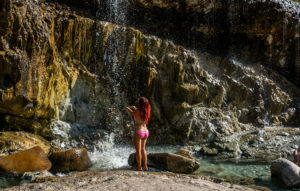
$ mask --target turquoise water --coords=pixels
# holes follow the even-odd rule
[[[258,163],[252,162],[248,163],[236,161],[237,162],[214,162],[208,158],[197,157],[196,161],[200,162],[201,166],[195,173],[196,174],[221,178],[223,178],[230,182],[237,184],[248,186],[253,186],[253,185],[266,187],[273,191],[295,191],[300,189],[289,189],[280,187],[280,181],[275,179],[271,179],[270,164],[268,163]]]
[[[8,187],[20,185],[21,181],[22,181],[20,176],[11,175],[5,174],[1,173],[3,174],[0,174],[0,189],[2,188],[6,188]]]

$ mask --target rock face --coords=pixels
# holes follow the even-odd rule
[[[65,151],[61,151],[53,152],[49,157],[49,158],[52,163],[52,168],[49,170],[54,173],[61,172],[79,171],[83,171],[88,169],[88,168],[92,166],[92,164],[87,152],[88,151],[84,148],[73,148],[75,149],[70,149]]]
[[[40,136],[24,132],[1,132],[0,135],[0,156],[2,157],[11,154],[15,152],[29,149],[33,147],[38,146],[43,150],[47,156],[51,149],[50,143]]]
[[[3,171],[10,173],[18,174],[22,174],[25,172],[33,172],[38,171],[49,170],[51,167],[51,163],[48,159],[43,150],[38,146],[37,146],[30,149],[22,151],[19,152],[2,158],[0,158],[0,169]]]
[[[228,136],[218,137],[215,141],[202,145],[201,149],[199,149],[201,154],[213,156],[212,157],[216,160],[224,161],[225,159],[234,158],[240,159],[248,161],[264,161],[270,162],[280,157],[292,157],[293,150],[297,148],[300,142],[299,128],[282,128],[280,127],[254,128],[250,126],[242,131],[240,131]],[[197,146],[195,146],[195,152]]]
[[[131,7],[132,25],[157,35],[173,39],[178,43],[204,50],[214,52],[218,52],[219,54],[232,56],[244,60],[249,63],[259,61],[282,74],[299,87],[300,86],[299,33],[299,12],[300,4],[292,1],[281,1],[275,0],[267,1],[253,0],[255,1],[241,0],[227,0],[223,1],[209,0],[197,1],[183,0],[165,1],[155,0],[151,1],[143,0],[135,0]],[[172,17],[168,16],[172,13]]]
[[[272,161],[270,169],[271,171],[272,176],[276,176],[280,178],[288,187],[299,187],[300,185],[300,169],[297,165],[292,162],[288,160],[283,158],[279,158],[279,159]]]
[[[229,50],[228,56],[234,55],[237,49],[247,53],[246,57],[258,57],[258,52],[269,63],[275,63],[274,67],[287,76],[298,78],[298,66],[295,52],[298,32],[294,27],[298,17],[286,10],[274,10],[274,2],[266,3],[237,1],[238,6],[233,6],[229,3],[210,1],[176,1],[132,1],[134,6],[121,9],[127,1],[122,1],[118,10],[113,5],[110,10],[114,11],[114,18],[106,18],[113,22],[99,21],[103,13],[95,11],[98,7],[105,7],[93,0],[79,1],[39,1],[23,1],[3,0],[0,5],[1,12],[0,43],[0,121],[2,130],[25,130],[51,139],[53,144],[65,149],[75,147],[100,148],[105,141],[110,142],[115,140],[129,141],[129,130],[120,127],[130,126],[131,118],[119,109],[134,103],[139,96],[149,97],[152,108],[152,114],[149,126],[150,133],[149,144],[187,144],[194,145],[206,143],[214,143],[226,136],[230,136],[249,127],[261,127],[267,125],[287,125],[296,126],[300,125],[299,116],[299,88],[278,74],[260,65],[246,65],[235,60],[208,53],[194,51],[187,48],[198,48],[189,45],[184,48],[178,40],[165,40],[166,35],[181,33],[178,37],[184,40],[190,35],[191,41],[200,44],[211,50],[210,45],[221,44],[224,50]],[[157,36],[143,34],[141,30],[148,29],[142,24],[147,15],[150,21],[160,26],[162,21],[154,22],[156,17],[161,16],[166,9],[165,16],[172,11],[175,16],[169,19],[164,31],[154,34],[155,27],[146,31]],[[270,24],[262,21],[272,10],[278,15]],[[268,11],[256,13],[258,5],[271,7]],[[132,7],[137,11],[135,24],[131,22]],[[226,11],[234,8],[242,16],[230,15]],[[216,26],[209,27],[213,13],[216,17]],[[285,28],[284,44],[278,40],[282,35],[283,24]],[[189,35],[178,28],[187,29],[196,33]],[[173,18],[179,22],[184,21],[182,25],[175,25]],[[223,13],[228,16],[223,23],[218,21],[224,18]],[[232,48],[229,44],[228,38],[234,40]],[[243,24],[246,17],[254,19]],[[248,7],[248,11],[241,13],[243,7]],[[139,17],[140,12],[145,12],[145,17]],[[282,23],[284,17],[287,21],[287,25]],[[123,16],[128,19],[123,24]],[[112,1],[103,1],[104,4]]]
[[[197,170],[200,166],[201,165],[197,162],[195,160],[191,155],[186,156],[187,154],[185,151],[183,155],[182,152],[177,154],[169,153],[152,153],[148,154],[148,165],[152,167],[177,173],[183,173],[190,174]],[[129,157],[128,163],[132,166],[136,164],[136,159],[135,154],[131,154]]]

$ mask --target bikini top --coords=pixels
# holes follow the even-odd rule
[[[136,124],[143,124],[144,126],[145,122],[146,121],[139,120],[134,117],[134,120]]]

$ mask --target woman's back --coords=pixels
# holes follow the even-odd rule
[[[146,122],[141,119],[141,117],[139,109],[135,109],[137,110],[134,110],[134,123],[135,123],[134,125],[135,131],[143,130],[147,130]]]

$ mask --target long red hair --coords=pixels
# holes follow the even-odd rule
[[[144,120],[147,125],[148,123],[148,119],[150,118],[151,112],[151,107],[148,99],[144,97],[142,97],[138,99],[138,107],[140,114],[141,119],[143,122]]]

